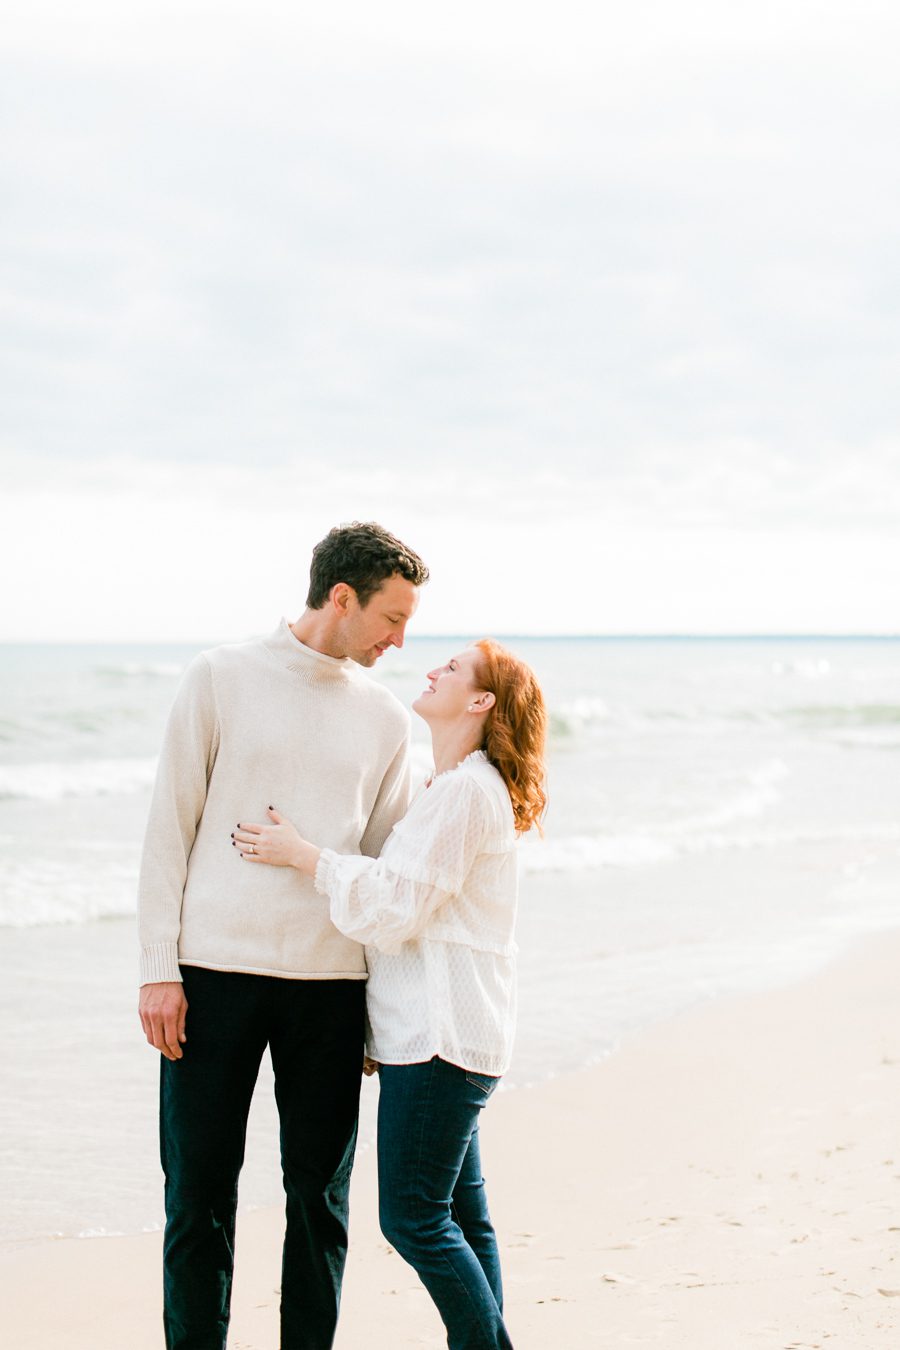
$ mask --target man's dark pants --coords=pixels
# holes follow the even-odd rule
[[[160,1131],[167,1218],[164,1246],[164,1326],[168,1350],[224,1350],[229,1320],[238,1178],[243,1159],[250,1102],[264,1049],[270,1047],[281,1130],[281,1153],[287,1217],[282,1271],[281,1350],[329,1350],[334,1338],[347,1245],[348,1190],[356,1137],[364,1032],[364,981],[347,980],[294,980],[182,966],[188,1009],[183,1059],[161,1062]]]

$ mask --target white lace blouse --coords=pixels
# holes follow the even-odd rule
[[[436,1055],[463,1068],[489,1075],[501,1075],[509,1065],[514,1030],[516,993],[514,928],[517,902],[517,865],[513,811],[503,778],[482,751],[476,751],[454,769],[438,775],[427,789],[423,788],[389,836],[378,859],[322,851],[315,874],[316,890],[329,897],[332,921],[342,933],[365,944],[369,976],[367,990],[367,1053],[383,1064],[421,1063]]]

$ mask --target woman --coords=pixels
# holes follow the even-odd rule
[[[486,638],[428,674],[428,686],[412,705],[431,730],[435,771],[386,842],[379,859],[339,855],[309,843],[271,807],[272,824],[239,826],[232,841],[248,861],[295,867],[315,879],[316,889],[328,897],[336,928],[367,946],[367,1053],[379,1068],[378,1160],[381,1227],[386,1238],[417,1271],[442,1315],[451,1350],[512,1347],[502,1316],[502,1288],[497,1245],[486,1202],[479,1152],[478,1116],[509,1064],[515,1017],[516,836],[538,824],[546,802],[543,786],[546,714],[540,689],[529,667],[498,644]]]

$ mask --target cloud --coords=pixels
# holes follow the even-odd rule
[[[264,6],[253,23],[234,6],[215,21],[209,6],[57,11],[50,30],[20,16],[4,78],[17,133],[6,140],[4,172],[13,189],[3,237],[15,277],[8,333],[7,446],[53,455],[131,454],[219,462],[325,454],[358,464],[389,454],[409,465],[423,453],[490,454],[506,464],[543,456],[631,455],[646,442],[671,439],[685,446],[748,436],[800,456],[825,435],[885,437],[896,411],[884,398],[898,348],[882,274],[897,227],[897,200],[881,168],[890,160],[898,94],[884,79],[895,18],[884,6],[863,6],[853,39],[844,32],[841,6],[763,6],[746,15],[697,2],[681,10],[646,3],[625,14],[581,17],[574,7],[519,10],[513,35],[506,6],[478,16],[477,42],[466,35],[465,8],[448,21],[403,4],[377,20],[362,5],[300,20],[281,5]]]
[[[14,6],[0,59],[11,132],[0,140],[0,169],[11,190],[0,224],[7,269],[0,435],[14,540],[87,552],[99,591],[106,556],[117,556],[149,618],[154,593],[144,573],[203,575],[205,546],[236,586],[231,554],[246,548],[248,573],[276,539],[313,541],[336,517],[379,515],[431,541],[448,568],[474,533],[492,576],[514,595],[523,566],[539,588],[540,559],[572,553],[572,567],[589,575],[599,559],[623,589],[622,610],[541,599],[540,612],[565,626],[675,622],[654,597],[652,576],[682,567],[683,590],[697,591],[715,537],[747,582],[743,620],[715,598],[677,611],[683,624],[805,623],[805,604],[761,565],[759,610],[751,577],[754,551],[793,567],[794,545],[825,567],[864,531],[886,567],[898,500],[898,198],[891,173],[900,99],[893,66],[900,15],[885,3],[842,4],[791,0],[741,8],[697,1],[588,10],[573,4],[434,7],[337,3],[309,12],[268,0],[257,6],[197,3]],[[457,599],[435,582],[435,624],[457,624]],[[875,611],[890,624],[886,583],[876,579]],[[498,613],[529,618],[507,598]],[[482,596],[474,562],[467,589]],[[277,566],[297,566],[286,544]]]

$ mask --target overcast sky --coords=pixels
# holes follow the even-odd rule
[[[45,3],[15,0],[2,25],[0,242],[3,268],[0,552],[6,580],[0,639],[219,639],[261,630],[303,608],[310,547],[338,520],[377,518],[419,550],[434,571],[417,619],[418,632],[897,631],[900,569],[900,80],[900,17],[895,3],[711,2],[381,4]]]

